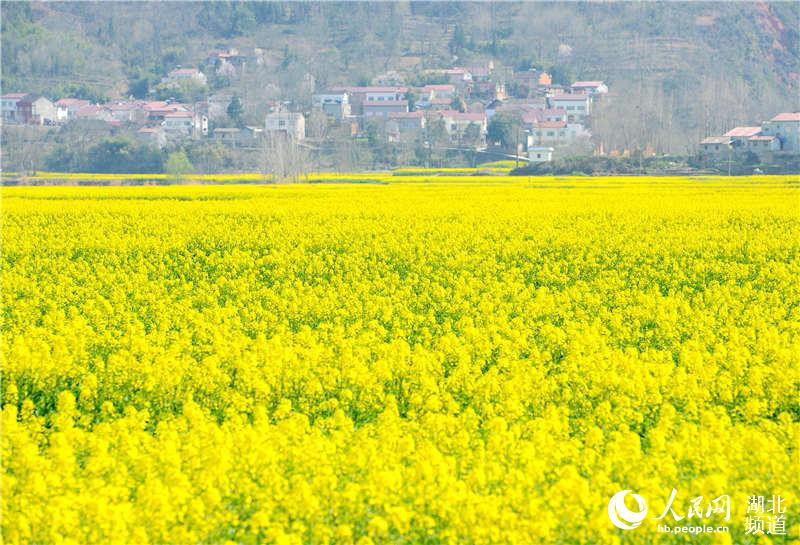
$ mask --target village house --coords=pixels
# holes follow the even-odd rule
[[[78,109],[75,115],[75,120],[86,120],[101,121],[107,123],[109,123],[114,120],[110,110],[106,106],[89,104]]]
[[[18,103],[27,96],[27,93],[9,93],[7,94],[3,94],[0,100],[2,115],[2,119],[5,121],[20,121],[18,115]]]
[[[78,111],[84,107],[90,105],[90,101],[76,98],[62,98],[55,102],[57,113],[57,120],[63,123],[75,119]]]
[[[567,143],[568,139],[567,123],[563,121],[543,121],[535,120],[529,124],[528,147],[532,147],[544,145],[562,145]]]
[[[711,136],[704,139],[700,142],[700,148],[702,153],[707,156],[718,157],[723,156],[728,157],[732,150],[730,137],[722,136]]]
[[[150,101],[142,104],[142,108],[147,114],[147,120],[150,122],[162,122],[167,114],[182,112],[190,112],[189,107],[179,103],[170,103],[163,101]]]
[[[264,134],[269,137],[284,136],[297,141],[302,141],[305,137],[305,119],[302,113],[283,111],[272,111],[266,115]]]
[[[375,100],[373,101],[368,101],[363,103],[363,115],[367,118],[373,118],[378,117],[387,119],[390,113],[404,112],[408,112],[408,100]]]
[[[40,125],[48,125],[55,124],[57,120],[57,110],[55,104],[45,97],[33,94],[29,94],[18,101],[16,106],[17,108],[16,117],[21,123]]]
[[[757,136],[761,133],[761,127],[755,126],[745,126],[741,127],[736,127],[722,135],[730,139],[730,143],[734,150],[740,149],[744,149],[748,147],[748,142],[750,137]]]
[[[426,121],[424,112],[420,111],[416,111],[412,112],[393,112],[388,114],[388,118],[397,128],[397,132],[402,133],[415,133],[425,128]]]
[[[577,81],[571,85],[571,92],[578,94],[587,94],[591,95],[608,94],[608,88],[603,81]]]
[[[551,162],[553,157],[554,148],[550,147],[527,147],[527,153],[530,163],[536,163]]]
[[[337,120],[341,120],[351,115],[351,110],[348,93],[344,91],[323,91],[323,92],[312,95],[312,102],[313,108],[322,111],[326,116],[331,117]]]
[[[207,85],[207,78],[205,74],[196,68],[178,68],[171,71],[162,81],[163,83],[185,81],[192,81],[201,85]]]
[[[575,93],[573,94],[555,94],[548,97],[548,101],[550,108],[561,109],[565,110],[567,114],[567,122],[582,122],[587,116],[591,115],[591,96],[587,94],[581,94]]]
[[[800,153],[800,112],[786,112],[777,115],[762,124],[762,135],[767,136],[775,136],[781,142],[781,150],[793,153]]]
[[[196,139],[208,134],[208,122],[207,117],[199,115],[189,111],[172,111],[163,115],[163,119],[162,126],[168,138],[171,139],[191,138]]]
[[[747,141],[746,149],[755,153],[773,152],[781,150],[781,141],[775,136],[755,135],[748,138]]]
[[[465,135],[470,126],[474,126],[477,130],[481,138],[486,134],[487,126],[487,118],[485,113],[460,112],[453,110],[437,111],[433,115],[437,118],[444,120],[446,130],[453,140],[457,141]]]
[[[397,86],[391,86],[387,87],[372,87],[362,88],[366,95],[365,102],[385,101],[399,101],[405,99],[408,89],[407,87]]]
[[[462,87],[473,80],[472,75],[466,68],[452,68],[436,72],[434,73],[440,73],[447,77],[449,82],[457,87]]]
[[[401,86],[340,86],[338,87],[332,87],[329,91],[336,93],[344,92],[348,94],[348,100],[351,106],[351,113],[354,115],[360,115],[365,114],[364,109],[365,102],[396,101],[404,100],[409,88]]]
[[[447,99],[451,101],[456,97],[456,89],[454,85],[450,84],[431,84],[429,85],[425,85],[421,90],[421,96],[428,101],[438,98],[443,99]]]
[[[214,129],[212,137],[214,142],[235,148],[240,147],[256,147],[263,137],[263,129],[258,127],[252,127],[248,126],[243,128],[218,128]]]
[[[129,101],[120,101],[106,104],[107,108],[111,111],[112,117],[117,121],[124,123],[144,123],[148,118],[149,112],[145,110],[141,103]]]

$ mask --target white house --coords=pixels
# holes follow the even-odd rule
[[[57,119],[59,122],[63,122],[75,119],[78,111],[91,103],[87,100],[72,98],[62,98],[55,102],[57,110]]]
[[[800,153],[800,112],[785,112],[777,115],[770,120],[762,124],[762,135],[767,136],[776,136],[781,143],[781,150],[796,153]]]
[[[408,91],[408,87],[392,86],[386,87],[369,87],[363,88],[366,95],[365,98],[365,102],[386,101],[399,101],[404,100]]]
[[[162,125],[167,136],[171,138],[175,138],[188,137],[197,138],[208,133],[208,120],[206,116],[201,116],[189,111],[175,111],[164,114]]]
[[[572,94],[556,94],[549,97],[550,107],[556,109],[562,109],[566,111],[567,115],[568,122],[578,121],[582,121],[586,116],[591,115],[591,96],[587,94],[580,94],[574,93]]]
[[[528,157],[531,163],[536,163],[551,162],[553,157],[554,148],[550,147],[530,147],[527,149]]]
[[[603,81],[577,81],[570,86],[573,93],[586,93],[592,95],[608,93],[608,88]]]

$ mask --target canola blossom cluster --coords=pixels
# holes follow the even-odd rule
[[[443,183],[131,187],[19,187],[2,189],[2,541],[8,544],[519,544],[622,544],[687,543],[687,536],[661,535],[650,515],[636,530],[619,530],[608,520],[608,498],[627,488],[646,498],[655,517],[674,487],[682,516],[692,497],[731,496],[730,532],[695,535],[691,543],[790,543],[800,538],[800,188],[789,177],[713,179],[521,179],[499,183],[465,179]],[[786,536],[749,535],[744,530],[747,496],[780,494],[787,505]]]

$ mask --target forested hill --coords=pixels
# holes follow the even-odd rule
[[[336,83],[360,83],[390,68],[410,72],[454,64],[473,65],[490,60],[510,68],[534,65],[552,70],[557,79],[603,79],[611,86],[612,98],[595,127],[612,146],[643,139],[676,152],[699,136],[739,123],[757,122],[779,111],[798,109],[798,81],[800,77],[800,3],[735,2],[502,3],[409,2],[343,3],[178,2],[126,3],[109,2],[39,3],[2,2],[2,91],[36,91],[52,97],[71,95],[110,97],[142,94],[175,66],[201,66],[213,49],[260,47],[265,62],[243,79],[229,83],[237,93],[252,97],[293,99],[310,80],[318,87]]]

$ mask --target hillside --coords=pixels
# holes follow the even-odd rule
[[[37,91],[48,95],[125,96],[145,91],[176,65],[201,66],[211,51],[230,47],[261,48],[264,63],[236,81],[214,81],[211,86],[242,95],[254,121],[261,114],[259,103],[267,98],[304,100],[310,86],[363,82],[390,68],[411,74],[456,61],[462,65],[492,60],[499,66],[539,65],[564,79],[603,79],[610,85],[612,98],[596,116],[595,133],[607,147],[624,147],[646,143],[663,152],[684,152],[703,136],[739,123],[756,122],[779,111],[798,109],[798,84],[800,73],[800,5],[793,3],[462,3],[447,2],[351,3],[33,3],[3,2],[2,7],[2,91]]]

